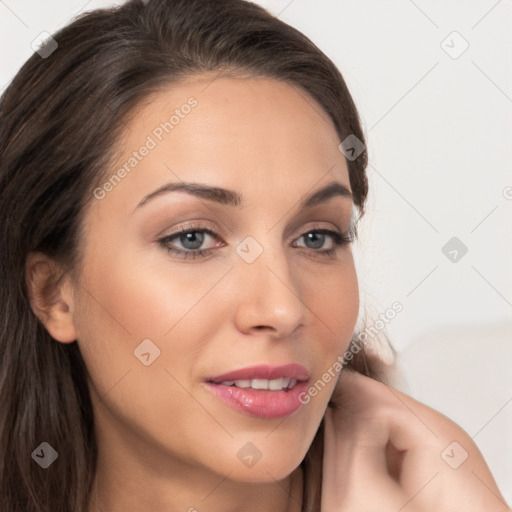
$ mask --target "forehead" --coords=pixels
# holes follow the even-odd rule
[[[118,144],[117,160],[112,167],[112,174],[124,167],[123,177],[109,196],[122,196],[125,202],[135,204],[156,187],[171,181],[196,181],[239,190],[247,197],[260,192],[268,196],[272,190],[276,194],[297,189],[301,196],[322,179],[331,181],[334,177],[349,188],[348,171],[344,157],[338,149],[339,139],[330,118],[315,100],[300,88],[270,78],[248,77],[215,78],[213,74],[204,74],[160,91],[146,98],[126,123],[126,130]]]
[[[337,135],[331,120],[321,106],[308,93],[297,86],[267,77],[245,76],[219,77],[211,73],[206,73],[189,78],[183,82],[174,84],[151,95],[143,101],[137,110],[131,128],[149,128],[156,122],[160,123],[164,119],[169,119],[174,112],[183,120],[183,115],[179,111],[189,98],[194,98],[198,105],[192,109],[194,116],[184,115],[193,119],[186,124],[197,128],[201,125],[207,130],[205,123],[221,126],[232,135],[244,136],[249,132],[262,135],[278,131],[283,125],[304,131],[306,125],[310,126],[310,132],[316,132],[322,126],[320,135],[328,135],[336,139]],[[242,123],[246,128],[243,132],[239,131]],[[177,127],[175,119],[173,124]]]

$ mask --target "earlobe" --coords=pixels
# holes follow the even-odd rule
[[[70,276],[62,271],[61,267],[50,257],[42,253],[30,253],[27,258],[25,269],[25,280],[32,310],[42,323],[51,336],[56,340],[63,343],[70,343],[76,340],[76,332],[72,316],[73,306],[72,285]]]

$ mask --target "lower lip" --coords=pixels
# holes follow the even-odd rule
[[[207,382],[206,385],[216,396],[229,405],[243,412],[256,417],[268,419],[285,417],[291,414],[300,408],[303,404],[299,399],[306,391],[308,382],[302,381],[297,383],[291,390],[272,391],[270,390],[256,390],[249,388],[239,388],[232,386],[228,386]]]

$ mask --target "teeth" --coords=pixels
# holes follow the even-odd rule
[[[247,388],[251,387],[251,380],[247,380],[249,379],[245,380],[235,380],[234,383],[236,387],[243,388]]]
[[[273,390],[280,390],[287,386],[284,385],[284,381],[283,377],[278,379],[270,380],[268,382],[268,389]]]
[[[231,381],[224,381],[219,384],[229,386],[235,386],[239,388],[244,388],[276,390],[289,389],[293,388],[296,384],[297,380],[293,378],[292,379],[286,378],[280,378],[271,380],[265,379],[239,380]]]
[[[269,387],[269,381],[265,379],[252,379],[251,383],[251,387],[254,389],[268,389]]]

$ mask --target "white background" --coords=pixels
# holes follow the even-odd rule
[[[367,214],[360,228],[361,242],[356,245],[362,300],[377,315],[399,300],[405,309],[388,324],[389,335],[400,354],[407,381],[402,388],[455,420],[473,436],[487,460],[507,501],[512,502],[512,317],[512,233],[510,220],[512,211],[512,122],[511,1],[341,0],[259,0],[262,5],[309,36],[340,68],[360,111],[368,143],[370,191]],[[115,2],[60,0],[56,1],[0,0],[1,90],[32,52],[30,43],[41,31],[54,32],[78,13]],[[454,264],[440,250],[453,237],[459,238],[469,251]],[[466,52],[457,55],[468,44]]]

